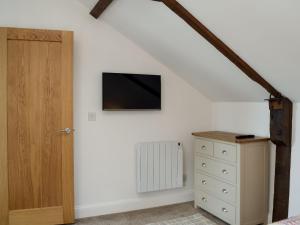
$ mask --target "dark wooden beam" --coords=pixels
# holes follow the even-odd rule
[[[278,99],[274,98],[269,100],[270,116],[270,129],[271,139],[273,143],[277,145],[276,152],[275,181],[274,188],[274,197],[273,218],[273,222],[277,221],[282,220],[288,217],[289,202],[290,176],[291,151],[292,141],[292,127],[293,107],[293,103],[288,99],[283,97]]]
[[[272,221],[275,222],[283,220],[287,218],[288,218],[289,205],[290,183],[290,168],[291,154],[291,150],[290,146],[277,146],[276,151],[276,160],[274,188],[274,195],[273,214]]]
[[[289,199],[290,177],[291,155],[292,127],[293,104],[289,99],[285,97],[278,91],[230,48],[215,35],[187,10],[175,0],[152,0],[162,2],[176,14],[181,18],[210,43],[226,57],[239,68],[251,79],[256,82],[268,91],[274,98],[269,99],[270,111],[270,133],[272,142],[276,145],[276,160],[275,181],[274,198],[273,221],[278,221],[288,218]]]
[[[91,11],[90,13],[94,18],[98,19],[99,17],[112,2],[114,0],[99,0]]]
[[[206,27],[196,18],[187,10],[180,4],[175,0],[154,0],[157,1],[162,2],[176,14],[192,27],[192,28],[202,36],[218,50],[233,63],[246,74],[249,78],[258,83],[264,88],[272,95],[276,97],[281,97],[281,93],[278,91],[259,74],[248,64],[241,58],[230,48]]]

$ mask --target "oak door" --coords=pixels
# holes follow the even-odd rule
[[[72,32],[9,28],[0,28],[0,75],[1,85],[0,90],[0,170],[0,225],[48,225],[68,223],[74,222],[73,157],[72,72],[73,36]]]

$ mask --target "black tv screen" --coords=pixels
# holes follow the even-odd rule
[[[102,101],[103,105],[103,110],[161,110],[161,76],[157,75],[132,74],[116,73],[103,73],[102,78],[102,91],[103,97]]]

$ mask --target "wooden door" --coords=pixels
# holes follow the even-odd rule
[[[48,225],[68,223],[74,223],[73,158],[73,135],[72,130],[73,126],[72,109],[72,66],[73,32],[24,29],[8,28],[0,28],[0,127],[0,225]],[[69,127],[71,130],[62,130]]]

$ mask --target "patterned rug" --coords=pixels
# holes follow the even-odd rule
[[[196,214],[191,216],[185,217],[183,217],[171,220],[156,223],[152,223],[146,225],[217,225],[216,223],[212,221],[200,214]]]
[[[300,223],[300,216],[296,217],[293,217],[286,220],[275,223],[272,225],[299,225]]]

